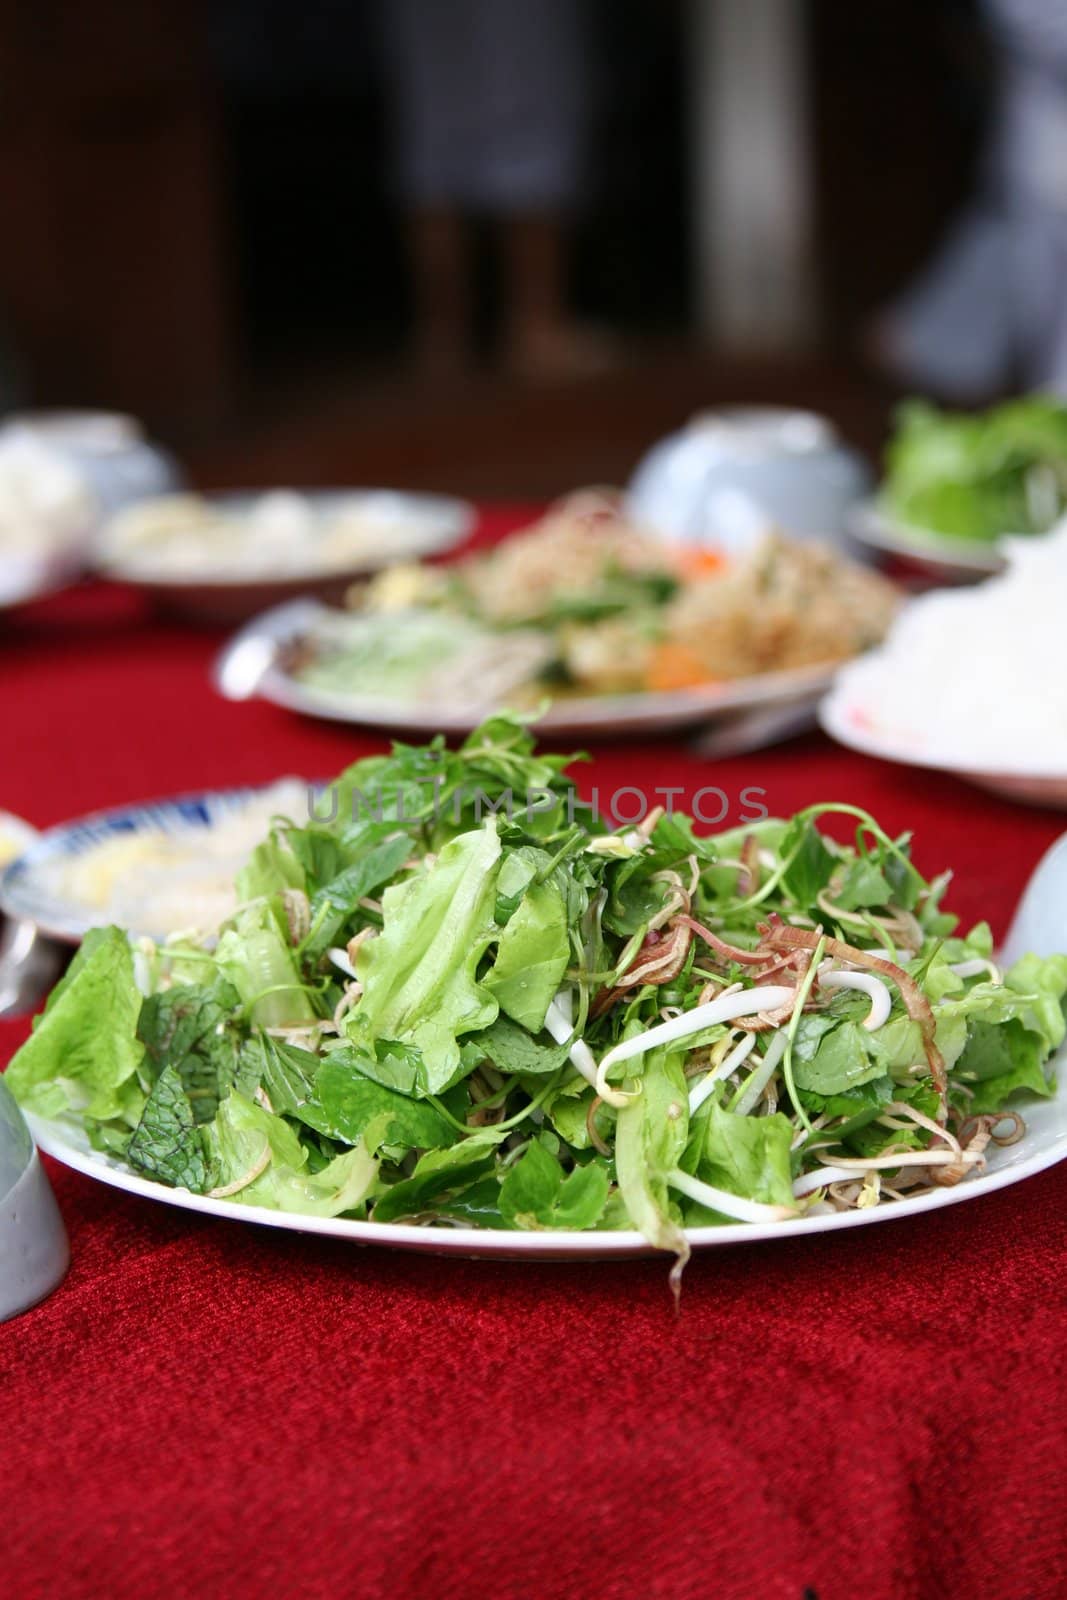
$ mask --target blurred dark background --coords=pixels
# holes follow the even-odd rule
[[[419,296],[413,278],[408,199],[396,174],[397,108],[382,0],[81,0],[1,0],[0,22],[0,398],[4,406],[103,406],[131,411],[186,455],[203,481],[386,481],[488,495],[534,495],[624,476],[643,445],[702,405],[755,399],[825,408],[858,444],[877,449],[893,393],[864,356],[869,318],[913,274],[972,185],[989,105],[989,73],[976,6],[965,0],[759,0],[763,33],[738,0],[574,0],[585,41],[585,151],[579,201],[567,212],[566,315],[598,341],[554,352],[542,372],[520,371],[500,355],[506,311],[498,240],[483,216],[469,216],[471,290],[467,359],[442,371],[419,359]],[[772,267],[754,317],[744,309],[745,275]],[[753,180],[722,184],[723,159],[743,166],[751,149]]]

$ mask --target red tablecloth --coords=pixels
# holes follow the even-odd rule
[[[716,1251],[692,1260],[676,1317],[663,1264],[505,1265],[402,1255],[194,1216],[121,1194],[49,1164],[74,1249],[70,1278],[48,1302],[0,1330],[0,1453],[5,1489],[0,1588],[18,1598],[224,1595],[466,1600],[588,1595],[593,1600],[901,1599],[935,1596],[1055,1597],[1066,1593],[1064,1298],[1067,1169],[964,1206],[849,1233]],[[229,705],[211,693],[205,670],[218,638],[150,622],[134,595],[97,587],[6,618],[0,641],[3,770],[0,804],[44,825],[94,807],[200,787],[332,772],[381,741],[258,704]],[[814,736],[711,769],[675,743],[602,747],[582,786],[762,787],[774,812],[833,796],[871,807],[891,829],[913,828],[921,868],[957,867],[956,909],[1003,929],[1023,880],[1063,820],[997,801],[948,779],[861,760]],[[26,1029],[0,1025],[0,1060]]]

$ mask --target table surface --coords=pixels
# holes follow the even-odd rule
[[[460,1599],[556,1596],[838,1600],[983,1595],[1038,1600],[1067,1593],[1065,1298],[1067,1167],[963,1206],[862,1230],[708,1252],[689,1263],[676,1315],[662,1261],[571,1265],[489,1263],[400,1254],[192,1215],[112,1190],[48,1163],[74,1251],[70,1276],[50,1300],[0,1330],[0,1454],[7,1493],[3,1564],[16,1596],[195,1596],[222,1594]],[[213,695],[206,673],[220,636],[154,621],[132,591],[93,585],[4,618],[0,633],[4,750],[0,804],[41,826],[103,806],[205,787],[330,774],[384,741],[258,703],[231,705]],[[1064,819],[997,800],[945,777],[861,759],[814,735],[711,767],[677,742],[607,744],[579,774],[582,788],[679,786],[678,806],[714,785],[739,807],[742,788],[762,788],[772,813],[833,797],[869,807],[891,831],[913,828],[920,869],[957,868],[952,907],[1003,932],[1024,880]],[[0,1023],[0,1059],[5,1061],[28,1027]],[[484,516],[482,539],[503,533],[516,517],[502,510]]]

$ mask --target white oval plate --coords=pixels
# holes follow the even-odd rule
[[[850,510],[847,525],[849,534],[860,544],[883,553],[904,558],[937,580],[963,582],[998,573],[1003,569],[1004,561],[994,545],[981,541],[951,538],[930,530],[896,522],[886,515],[875,498],[858,503]]]
[[[1024,803],[1067,810],[1067,774],[1054,771],[987,770],[975,766],[973,758],[962,751],[924,749],[904,737],[878,728],[873,715],[855,693],[847,674],[843,675],[818,706],[818,719],[825,732],[840,743],[860,753],[889,761],[951,773],[990,791]]]
[[[379,489],[295,491],[318,513],[344,510],[364,514],[369,524],[381,526],[381,545],[332,561],[315,560],[316,550],[310,540],[304,561],[273,569],[249,563],[190,568],[169,560],[158,548],[112,549],[103,541],[97,560],[108,575],[144,587],[171,590],[215,588],[226,590],[310,582],[379,570],[395,561],[415,559],[450,549],[469,533],[477,518],[472,504],[454,497]],[[197,496],[208,504],[237,516],[247,512],[267,491],[233,491]]]
[[[374,1244],[419,1252],[490,1258],[548,1260],[662,1255],[637,1232],[528,1232],[442,1227],[311,1217],[250,1206],[170,1188],[135,1175],[124,1164],[91,1149],[83,1130],[74,1123],[27,1115],[26,1119],[40,1149],[66,1166],[123,1191],[199,1213],[288,1230],[330,1236],[361,1245]],[[693,1250],[758,1241],[783,1241],[800,1235],[825,1233],[913,1217],[982,1196],[1022,1181],[1067,1158],[1067,1101],[1060,1094],[1023,1109],[1028,1131],[1018,1145],[993,1150],[985,1172],[950,1188],[864,1210],[769,1224],[732,1224],[689,1229],[687,1237]],[[1055,1060],[1061,1073],[1067,1065],[1067,1046]]]
[[[332,561],[315,560],[311,547],[303,564],[268,567],[184,567],[154,557],[151,551],[98,550],[97,563],[104,575],[139,588],[164,610],[180,617],[216,625],[234,625],[266,608],[311,592],[340,602],[349,583],[397,562],[419,559],[451,550],[469,534],[476,522],[476,511],[469,502],[445,496],[385,490],[300,492],[315,508],[326,511],[339,505],[363,510],[381,526],[380,544]],[[242,491],[204,496],[210,503],[239,512],[261,497],[259,493]]]
[[[314,630],[317,620],[329,613],[327,608],[310,599],[278,607],[251,621],[225,648],[212,670],[216,688],[228,698],[243,699],[255,695],[288,709],[322,718],[413,735],[429,731],[455,735],[469,734],[497,705],[459,709],[453,705],[344,694],[306,686],[283,668],[280,658],[286,647]],[[556,700],[534,724],[540,732],[570,737],[668,732],[708,725],[723,715],[790,702],[811,703],[830,686],[840,663],[773,673],[682,691],[577,697]]]
[[[25,554],[7,553],[0,557],[0,610],[11,608],[55,593],[74,584],[85,569],[86,559],[82,550],[64,547],[45,552]]]
[[[0,911],[13,918],[32,921],[46,937],[66,943],[78,943],[91,928],[100,924],[105,914],[98,908],[57,892],[50,882],[50,868],[58,862],[75,859],[105,842],[146,832],[188,836],[191,830],[206,830],[273,785],[194,793],[100,811],[50,828],[28,838],[20,855],[0,869]],[[165,938],[168,930],[135,930],[159,938]]]

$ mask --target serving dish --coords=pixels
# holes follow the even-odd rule
[[[38,836],[37,830],[23,819],[8,811],[0,810],[0,873],[13,860],[31,846]]]
[[[1048,806],[1067,806],[1067,685],[1062,668],[1062,599],[1067,568],[1067,521],[1046,534],[1003,541],[1004,571],[973,587],[934,590],[917,597],[899,612],[881,645],[843,667],[820,712],[823,727],[842,743],[867,755],[953,772],[1011,798]]]
[[[861,501],[850,509],[847,519],[847,531],[855,541],[868,550],[905,561],[932,583],[967,583],[1000,572],[1004,566],[1004,559],[995,546],[986,541],[958,539],[901,523],[888,516],[874,498]]]
[[[19,413],[6,419],[0,437],[22,434],[63,460],[86,486],[92,496],[97,519],[103,519],[136,502],[176,491],[185,479],[176,459],[146,436],[144,428],[134,417],[120,413],[86,410],[48,409]]]
[[[435,1227],[296,1215],[260,1207],[243,1206],[165,1186],[135,1175],[121,1163],[92,1150],[82,1129],[63,1119],[46,1119],[27,1113],[27,1122],[40,1149],[66,1166],[127,1193],[202,1214],[293,1231],[324,1235],[354,1244],[369,1244],[430,1254],[513,1260],[589,1260],[662,1255],[639,1232],[496,1231],[463,1227]],[[906,1220],[986,1196],[1050,1168],[1067,1157],[1067,1105],[1062,1094],[1026,1107],[1027,1135],[1018,1144],[991,1152],[986,1171],[956,1186],[868,1210],[806,1216],[790,1221],[695,1227],[685,1234],[692,1250],[768,1241],[784,1242],[796,1237]],[[1054,1061],[1061,1075],[1067,1066],[1067,1048]]]
[[[383,490],[324,490],[299,493],[238,491],[146,503],[110,523],[104,531],[97,560],[106,574],[145,590],[163,609],[208,622],[234,623],[280,601],[310,592],[339,600],[352,578],[380,570],[395,561],[440,554],[459,544],[472,530],[477,515],[470,503],[450,497]],[[262,539],[240,538],[231,549],[221,540],[215,550],[196,547],[203,535],[196,518],[216,515],[237,530],[254,516],[262,520]],[[172,524],[162,536],[141,537],[136,519],[163,514]],[[359,535],[330,549],[321,540],[343,517]],[[192,543],[182,549],[184,514]]]
[[[201,840],[231,819],[239,819],[262,800],[306,804],[307,788],[295,778],[276,785],[199,792],[172,798],[104,810],[52,827],[28,839],[20,854],[0,871],[0,910],[12,918],[31,923],[47,937],[68,944],[78,944],[90,928],[108,919],[101,907],[62,889],[58,881],[65,871],[87,861],[103,847],[157,838],[170,839],[180,846]],[[172,929],[144,927],[134,931],[151,937],[165,937]],[[229,856],[218,864],[231,881],[236,866]]]
[[[818,706],[818,719],[825,732],[842,744],[862,754],[893,762],[951,773],[984,789],[1022,803],[1067,810],[1067,774],[1053,769],[1046,771],[982,770],[963,749],[925,749],[899,734],[895,735],[877,727],[864,701],[856,692],[856,678],[842,677]]]
[[[287,654],[332,614],[326,606],[307,599],[278,607],[255,619],[231,641],[218,658],[213,669],[214,686],[227,698],[238,700],[256,697],[304,714],[347,723],[416,734],[432,731],[455,735],[470,733],[493,707],[481,702],[457,707],[454,701],[409,703],[380,696],[343,694],[302,683],[287,665]],[[678,732],[707,726],[728,715],[778,705],[812,706],[833,679],[833,665],[819,665],[728,682],[662,692],[566,697],[552,702],[534,722],[539,732],[579,738]]]
[[[983,923],[958,940],[939,903],[948,875],[926,881],[872,816],[847,803],[825,802],[795,816],[717,835],[719,847],[704,851],[679,813],[607,832],[595,814],[566,825],[576,794],[559,757],[537,758],[522,723],[499,716],[456,753],[400,745],[345,772],[361,812],[273,827],[239,887],[239,901],[216,943],[181,937],[156,950],[110,927],[85,945],[7,1076],[46,1151],[109,1183],[194,1210],[408,1248],[551,1258],[670,1251],[681,1269],[690,1248],[833,1229],[935,1209],[1019,1180],[1067,1155],[1067,1125],[1049,1073],[1066,1060],[1058,1001],[1067,987],[1063,916],[1045,914],[1062,881],[1055,851],[1027,890],[1010,937],[1037,947],[1002,974]],[[552,820],[497,826],[499,803],[538,780]],[[534,870],[555,860],[530,839],[557,840],[561,823],[574,867],[565,885]],[[838,815],[862,822],[856,845],[829,844],[814,819]],[[684,1240],[657,1184],[692,1201]],[[712,933],[701,918],[746,928],[747,949]],[[592,941],[575,969],[565,927]],[[1022,1116],[1005,1106],[1023,1090],[1038,1101]],[[685,965],[694,935],[705,950],[699,970]],[[396,810],[376,822],[375,788]],[[816,903],[832,935],[799,911]],[[894,931],[889,962],[876,927]],[[718,1213],[745,1225],[704,1226]]]

